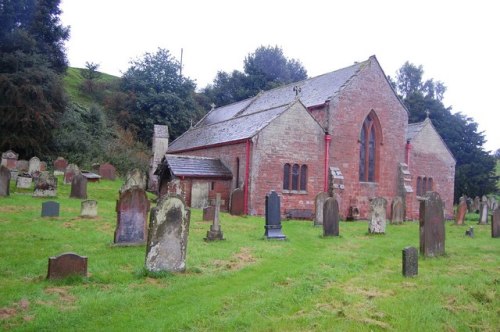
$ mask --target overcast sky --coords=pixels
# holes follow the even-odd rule
[[[86,61],[98,63],[100,71],[119,76],[128,69],[130,60],[138,58],[147,52],[155,52],[159,47],[167,49],[179,60],[183,48],[183,74],[196,81],[199,89],[211,83],[218,71],[242,70],[244,57],[262,45],[281,46],[286,57],[300,60],[311,77],[342,68],[375,55],[387,75],[393,75],[407,61],[424,67],[424,79],[432,78],[443,82],[448,87],[443,104],[474,119],[479,125],[479,131],[484,131],[487,141],[485,148],[493,151],[500,148],[500,114],[498,101],[500,70],[500,19],[495,1],[483,0],[454,2],[434,0],[407,1],[403,0],[306,0],[302,1],[290,0],[181,0],[177,1],[147,0],[62,0],[62,23],[71,27],[71,38],[66,44],[70,67],[84,67]]]

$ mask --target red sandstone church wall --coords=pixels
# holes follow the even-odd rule
[[[331,126],[330,133],[332,133],[330,166],[339,167],[343,174],[345,189],[340,191],[341,199],[341,214],[346,216],[348,211],[351,200],[357,200],[357,205],[360,210],[361,218],[367,218],[370,206],[369,200],[377,196],[385,197],[389,204],[394,197],[398,195],[398,166],[400,162],[404,162],[405,141],[408,118],[408,114],[390,87],[383,72],[375,61],[371,61],[344,89],[331,103]],[[377,148],[379,150],[376,169],[376,181],[369,183],[359,181],[359,164],[360,148],[359,137],[363,122],[372,109],[375,112],[381,125],[382,141],[378,141]]]

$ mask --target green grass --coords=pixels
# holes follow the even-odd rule
[[[84,79],[81,75],[81,68],[75,68],[69,67],[66,72],[64,79],[65,92],[69,95],[70,100],[84,107],[89,107],[95,102],[92,97],[88,94],[81,91],[80,87]],[[101,73],[101,77],[95,81],[100,84],[102,84],[102,88],[104,88],[104,91],[99,91],[100,94],[103,95],[117,90],[116,86],[118,83],[119,78],[105,73]]]
[[[491,238],[489,226],[477,225],[478,215],[469,214],[467,224],[475,228],[475,239],[464,237],[465,227],[446,222],[446,256],[432,259],[420,257],[419,276],[405,279],[401,274],[401,250],[407,246],[419,247],[418,223],[387,225],[387,235],[367,236],[367,222],[342,222],[340,226],[341,236],[336,238],[322,238],[322,229],[313,227],[311,221],[285,221],[282,226],[287,241],[270,241],[263,239],[265,221],[260,217],[237,217],[221,213],[221,223],[226,241],[207,243],[203,241],[211,223],[202,221],[200,210],[192,210],[186,274],[163,273],[151,274],[144,270],[145,246],[129,247],[111,246],[116,222],[115,203],[120,182],[102,181],[88,185],[89,198],[98,200],[99,218],[86,220],[79,218],[80,200],[69,199],[69,185],[60,185],[57,201],[61,203],[61,217],[44,219],[40,217],[41,200],[16,193],[12,186],[11,196],[0,200],[0,329],[26,331],[236,331],[374,331],[381,330],[404,331],[497,331],[500,324],[500,240]],[[89,276],[55,281],[46,280],[48,257],[70,251],[88,257]]]

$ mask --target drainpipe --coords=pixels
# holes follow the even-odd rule
[[[327,133],[325,133],[325,138],[324,136],[325,144],[325,150],[324,169],[324,192],[328,192],[328,173],[329,153],[329,146],[331,139],[331,135]]]
[[[407,165],[409,169],[410,166],[410,156],[411,144],[409,140],[408,139],[406,145],[405,149],[406,148],[405,162]]]
[[[250,139],[247,139],[246,144],[246,152],[245,169],[244,190],[244,214],[247,215],[248,213],[248,199],[249,175],[250,155]]]

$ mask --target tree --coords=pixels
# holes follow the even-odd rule
[[[156,53],[145,53],[142,58],[131,61],[131,65],[122,78],[122,90],[129,95],[131,102],[124,103],[129,105],[130,123],[128,129],[133,130],[141,141],[151,145],[154,124],[161,124],[168,125],[170,138],[174,139],[188,129],[192,123],[198,121],[204,113],[194,99],[195,91],[195,83],[190,79],[180,75],[180,64],[167,50],[159,48]]]
[[[81,88],[84,91],[94,96],[96,92],[96,82],[102,75],[98,70],[100,65],[96,63],[87,61],[84,68],[80,69],[80,73],[84,80],[82,83]]]
[[[218,106],[222,106],[254,96],[260,92],[278,87],[287,84],[303,80],[307,78],[307,72],[300,62],[294,59],[287,59],[284,55],[283,50],[277,46],[261,46],[252,53],[248,54],[244,60],[244,72],[234,70],[232,73],[218,72],[212,84],[206,87],[203,92]]]
[[[447,145],[457,161],[455,179],[455,202],[463,194],[474,197],[494,192],[496,188],[495,163],[494,157],[482,149],[485,142],[484,134],[478,131],[478,124],[471,118],[466,116],[459,112],[451,114],[452,107],[445,107],[442,100],[446,88],[442,82],[436,82],[431,79],[423,82],[423,67],[406,62],[397,73],[396,80],[388,79],[400,96],[410,113],[409,118],[410,123],[423,121],[426,117],[428,112],[434,126]]]
[[[10,148],[14,149],[23,156],[28,156],[47,152],[56,120],[65,110],[65,101],[60,74],[64,72],[67,66],[64,43],[69,37],[69,28],[62,26],[59,21],[59,16],[61,12],[59,8],[60,0],[0,0],[0,130],[2,134],[0,140],[0,149],[5,150]]]

